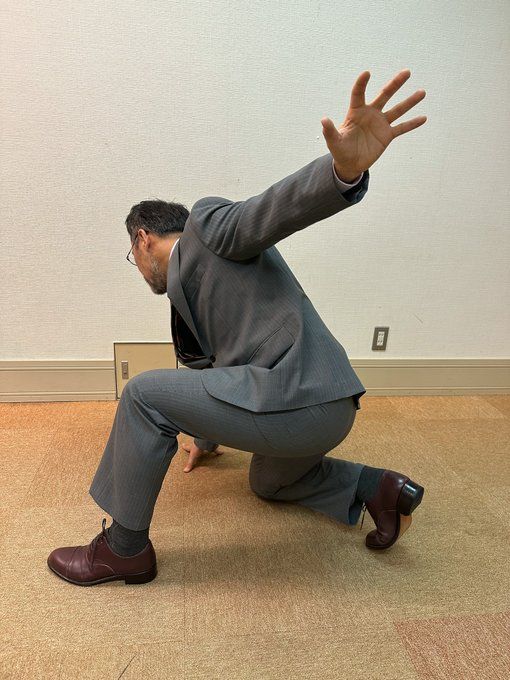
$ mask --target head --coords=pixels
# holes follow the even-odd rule
[[[146,200],[132,207],[125,222],[132,246],[132,253],[131,258],[135,260],[137,267],[154,293],[160,295],[167,293],[167,277],[169,257],[174,243],[182,234],[189,212],[183,204],[167,202],[157,199],[155,200]]]

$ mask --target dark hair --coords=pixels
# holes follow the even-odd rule
[[[158,199],[154,200],[145,200],[132,207],[125,221],[126,226],[132,243],[139,228],[142,228],[163,238],[169,236],[173,233],[182,233],[189,214],[188,209],[180,203],[168,202]]]

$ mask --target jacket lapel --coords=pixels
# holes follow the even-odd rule
[[[169,268],[167,280],[167,296],[175,307],[186,324],[194,336],[198,344],[202,349],[206,357],[212,356],[211,350],[207,342],[204,338],[200,338],[197,330],[182,287],[180,279],[180,247],[181,239],[179,239],[169,260]]]

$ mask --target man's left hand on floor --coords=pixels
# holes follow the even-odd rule
[[[222,455],[223,451],[218,451],[218,444],[216,444],[214,450],[211,452],[206,451],[198,447],[193,443],[186,443],[182,444],[182,448],[189,453],[188,461],[183,471],[188,472],[192,470],[197,464],[199,459],[206,453],[212,453],[217,456],[218,455]]]

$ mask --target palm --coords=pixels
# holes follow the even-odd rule
[[[365,70],[357,79],[352,90],[349,110],[341,126],[337,129],[329,118],[322,118],[324,138],[337,166],[343,170],[345,174],[356,176],[370,167],[378,159],[394,138],[424,124],[427,120],[427,116],[421,116],[392,127],[390,124],[409,110],[425,97],[425,90],[418,91],[386,112],[381,111],[392,95],[399,89],[410,76],[410,71],[406,69],[398,74],[383,88],[378,96],[368,105],[365,101],[365,93],[370,74]]]
[[[392,139],[390,127],[383,115],[366,106],[356,109],[350,109],[337,138],[333,143],[334,155],[337,164],[341,167],[347,165],[347,160],[351,158],[350,163],[354,162],[354,167],[359,168],[359,172],[370,167],[384,151]]]

